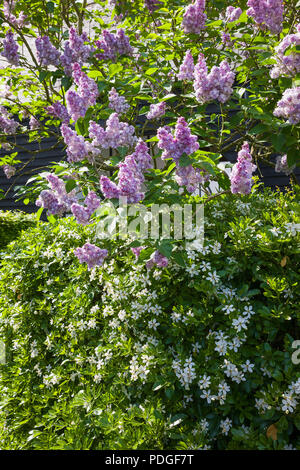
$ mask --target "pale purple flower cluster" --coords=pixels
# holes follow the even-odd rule
[[[60,64],[60,53],[51,42],[48,36],[44,36],[42,37],[38,37],[35,41],[38,59],[41,66],[45,66],[52,65],[58,67]]]
[[[278,156],[276,160],[275,171],[276,172],[282,172],[289,176],[293,171],[296,167],[296,165],[292,165],[291,168],[288,164],[287,157],[287,155],[282,155],[284,156]]]
[[[64,68],[66,74],[71,76],[72,72],[72,64],[77,62],[81,65],[88,60],[90,56],[93,51],[93,47],[84,43],[89,42],[88,35],[84,32],[82,35],[78,35],[76,30],[73,26],[69,30],[69,40],[64,43],[64,52],[61,56],[60,60],[61,64]]]
[[[203,54],[199,54],[199,58],[194,70],[195,81],[194,82],[194,88],[196,95],[196,99],[201,103],[206,103],[213,100],[217,100],[224,104],[229,99],[233,91],[232,86],[235,79],[235,74],[231,70],[229,65],[226,60],[222,61],[219,66],[213,66],[209,74],[208,72],[204,56]]]
[[[159,251],[160,250],[156,250],[149,260],[146,264],[146,268],[148,269],[152,269],[155,265],[162,268],[167,267],[169,262],[167,257],[163,256]]]
[[[180,66],[179,72],[177,76],[179,80],[194,80],[194,59],[189,49],[186,53],[182,63]]]
[[[158,0],[144,0],[145,5],[151,13],[152,13],[160,7],[161,2]]]
[[[3,50],[1,54],[2,56],[6,58],[8,62],[12,65],[18,66],[19,64],[20,56],[19,58],[18,48],[18,44],[15,42],[13,33],[10,29],[6,34],[6,35],[3,42]]]
[[[190,193],[192,193],[198,189],[200,184],[207,180],[207,175],[205,175],[204,171],[197,168],[195,169],[191,164],[185,167],[181,167],[176,164],[176,172],[175,179],[179,186],[185,186],[187,191]]]
[[[242,11],[240,7],[234,8],[236,7],[230,6],[228,6],[226,10],[226,12],[225,17],[227,22],[230,22],[237,21],[240,17],[242,13]]]
[[[54,174],[50,174],[46,177],[52,190],[43,190],[40,194],[36,204],[38,207],[42,207],[46,209],[49,215],[61,215],[67,211],[69,211],[72,204],[76,202],[75,189],[68,194],[66,191],[64,182]]]
[[[194,3],[186,7],[185,14],[184,12],[182,23],[185,33],[194,33],[198,34],[205,28],[206,14],[204,13],[206,0],[196,0]]]
[[[117,113],[113,113],[108,119],[106,123],[106,130],[94,121],[91,121],[89,127],[89,135],[93,142],[92,142],[95,147],[101,147],[106,149],[111,148],[116,149],[123,146],[127,147],[131,147],[135,144],[137,139],[135,135],[135,127],[124,122],[120,122]]]
[[[84,117],[88,108],[96,104],[96,101],[99,94],[97,83],[92,79],[87,76],[81,69],[80,65],[76,63],[72,65],[73,71],[73,79],[77,86],[78,93],[69,89],[66,95],[67,110],[72,119],[76,122],[80,117]]]
[[[75,249],[74,253],[77,257],[78,258],[80,263],[87,263],[88,269],[89,270],[93,269],[96,266],[100,266],[103,264],[104,260],[108,255],[108,251],[105,249],[101,249],[98,247],[90,243],[86,243],[83,247]]]
[[[294,125],[300,123],[300,87],[296,87],[294,88],[286,89],[283,94],[281,100],[279,100],[273,114],[277,117],[282,117],[288,120],[289,123]]]
[[[16,168],[14,166],[6,164],[2,166],[4,172],[7,179],[9,179],[13,176],[14,176],[16,172]]]
[[[116,61],[118,56],[127,55],[132,55],[133,51],[132,47],[130,46],[129,39],[124,33],[123,29],[119,29],[116,34],[111,33],[106,30],[103,31],[101,39],[95,42],[97,48],[103,51],[94,55],[100,60],[109,60]]]
[[[248,0],[247,5],[249,8],[247,11],[247,15],[253,18],[256,24],[258,24],[261,29],[267,29],[274,34],[278,34],[282,31],[283,15],[284,9],[283,0]]]
[[[233,167],[230,175],[231,187],[231,192],[234,194],[238,193],[243,194],[250,194],[251,190],[252,182],[252,174],[255,170],[256,166],[252,164],[252,155],[251,155],[248,142],[244,142],[242,148],[239,152],[237,162]]]
[[[300,23],[297,27],[297,33],[287,35],[280,43],[275,49],[276,55],[277,64],[273,67],[270,73],[271,78],[277,78],[283,75],[294,76],[300,72],[300,52],[293,52],[285,56],[285,51],[291,46],[300,46]]]
[[[68,123],[70,120],[70,116],[65,106],[59,102],[57,101],[50,106],[46,108],[47,113],[57,118],[65,123]]]
[[[119,94],[114,87],[110,90],[109,95],[109,107],[115,111],[116,113],[121,114],[126,113],[130,108],[130,106],[126,101],[125,97],[120,95]]]
[[[61,127],[61,132],[67,147],[68,162],[77,162],[82,160],[88,157],[88,153],[92,150],[91,147],[92,147],[89,143],[85,141],[84,137],[78,134],[64,123],[63,123]]]
[[[132,247],[131,250],[135,256],[136,258],[137,259],[138,259],[142,250],[146,248],[146,246],[141,246],[137,247]]]
[[[146,118],[149,120],[153,119],[157,119],[164,115],[166,111],[166,104],[165,102],[161,102],[159,103],[150,105],[150,111],[147,113]]]
[[[77,203],[73,203],[71,207],[71,210],[76,219],[78,223],[84,225],[88,224],[89,221],[91,216],[99,206],[101,201],[100,200],[94,191],[89,191],[89,192],[84,202],[84,203],[86,207],[83,206]]]
[[[0,128],[3,129],[4,133],[7,134],[11,134],[15,133],[17,128],[19,127],[19,123],[10,117],[11,116],[5,107],[1,106],[0,107]]]
[[[15,2],[13,1],[4,1],[3,6],[3,13],[6,19],[17,28],[22,28],[24,25],[27,18],[27,17],[22,10],[21,13],[20,11],[18,19],[15,15],[11,14],[15,7]]]
[[[231,39],[230,34],[226,32],[223,32],[221,33],[222,43],[225,45],[229,47],[230,47],[234,44],[233,43]]]
[[[184,153],[190,155],[199,149],[199,145],[197,141],[197,136],[192,135],[187,123],[183,117],[179,117],[175,127],[174,138],[172,134],[170,127],[166,126],[159,128],[157,132],[158,142],[158,147],[164,151],[162,155],[162,159],[171,158],[178,162],[180,158]]]
[[[39,121],[33,116],[31,116],[29,122],[30,131],[31,130],[37,130],[41,125],[40,121]]]
[[[119,164],[118,185],[105,176],[101,176],[100,183],[102,192],[106,198],[117,198],[121,196],[126,197],[129,203],[136,203],[144,198],[144,194],[141,190],[142,185],[144,182],[144,177],[143,173],[153,166],[152,160],[147,145],[140,139],[136,146],[134,153],[125,157],[125,161]]]

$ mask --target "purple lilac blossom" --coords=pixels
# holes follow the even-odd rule
[[[190,80],[190,81],[194,80],[194,59],[189,49],[186,53],[182,63],[180,66],[179,72],[177,76],[179,80]]]
[[[68,123],[70,120],[70,116],[65,106],[59,102],[57,101],[50,106],[46,108],[47,113],[59,119],[65,123]]]
[[[222,43],[225,45],[229,47],[230,47],[234,44],[233,43],[231,39],[230,34],[226,32],[223,32],[221,33]]]
[[[294,88],[290,88],[285,90],[281,98],[278,102],[276,107],[273,113],[276,117],[282,117],[288,120],[289,123],[293,125],[300,123],[300,87],[296,87]]]
[[[86,243],[83,247],[75,249],[74,252],[78,259],[80,263],[87,263],[88,270],[90,270],[97,266],[101,266],[103,264],[104,260],[108,255],[108,251],[106,249],[102,249],[90,243]]]
[[[146,264],[146,268],[148,269],[152,269],[155,265],[159,267],[167,267],[169,262],[167,258],[161,254],[157,249]]]
[[[3,129],[4,133],[7,134],[14,134],[19,126],[18,122],[11,118],[11,116],[5,107],[1,106],[0,107],[0,128]]]
[[[142,250],[146,248],[146,246],[141,246],[137,247],[132,247],[131,250],[135,256],[136,258],[137,259],[138,259]]]
[[[252,174],[255,170],[256,166],[252,164],[252,155],[251,155],[248,142],[244,142],[242,148],[239,152],[237,162],[233,167],[230,175],[231,187],[231,192],[234,194],[238,193],[243,194],[251,194],[252,178]]]
[[[283,17],[284,7],[282,0],[248,0],[247,5],[249,8],[247,11],[247,15],[253,18],[256,24],[258,24],[261,29],[268,29],[271,33],[276,34],[280,33],[282,30]]]
[[[14,39],[14,35],[12,31],[10,29],[6,34],[6,35],[3,42],[3,50],[1,54],[2,56],[6,58],[8,62],[12,65],[18,66],[20,58],[18,52],[18,45]]]
[[[160,7],[161,2],[158,0],[144,0],[145,5],[150,12],[151,13],[152,13]]]
[[[30,119],[29,124],[30,130],[37,130],[41,125],[40,121],[39,121],[33,116],[31,116]]]
[[[119,114],[123,114],[127,112],[130,108],[130,106],[126,101],[125,97],[124,96],[120,96],[119,94],[114,87],[110,90],[109,95],[109,107]]]
[[[68,162],[77,162],[85,159],[88,155],[90,148],[88,144],[85,140],[83,136],[79,135],[73,130],[64,123],[63,123],[61,127],[61,132],[67,147]]]
[[[38,59],[40,65],[45,66],[51,65],[56,66],[56,67],[60,65],[60,53],[52,44],[48,36],[44,36],[42,37],[38,37],[35,41]]]
[[[4,1],[3,4],[3,13],[6,19],[13,25],[17,28],[22,28],[24,25],[26,21],[27,17],[22,10],[20,13],[18,18],[17,19],[15,15],[11,14],[15,7],[15,2],[13,1]]]
[[[73,77],[74,81],[77,86],[77,92],[72,90],[68,90],[66,97],[67,110],[72,119],[76,122],[80,117],[84,117],[88,108],[96,104],[96,101],[99,94],[98,88],[96,82],[85,74],[78,63],[72,64],[73,73]]]
[[[94,56],[100,60],[112,60],[113,62],[117,60],[118,56],[127,55],[132,55],[133,51],[132,47],[130,45],[129,40],[122,29],[119,29],[116,34],[111,33],[106,30],[103,31],[101,39],[95,42],[96,47],[102,51]]]
[[[207,180],[207,176],[204,171],[197,168],[195,169],[191,164],[185,167],[181,167],[178,165],[176,165],[176,172],[175,179],[179,186],[185,186],[187,191],[191,193],[195,192],[203,182]]]
[[[273,67],[270,73],[271,78],[277,78],[284,75],[290,76],[294,76],[300,72],[300,52],[293,52],[287,55],[285,55],[286,50],[291,46],[300,46],[300,24],[296,25],[297,32],[294,34],[290,34],[285,37],[275,49],[277,64]]]
[[[72,75],[72,65],[77,62],[81,65],[88,60],[90,56],[93,51],[93,47],[84,43],[89,42],[88,36],[85,32],[81,35],[79,35],[74,27],[69,28],[69,40],[64,42],[64,51],[61,57],[61,63],[67,75]]]
[[[146,118],[149,120],[153,119],[157,119],[164,115],[166,111],[166,104],[165,102],[161,102],[159,103],[150,105],[150,111],[147,113]]]
[[[185,33],[194,33],[198,34],[205,28],[206,14],[204,13],[206,0],[197,0],[192,4],[187,6],[183,18],[182,23]]]
[[[240,7],[234,8],[236,7],[230,6],[228,6],[226,10],[226,12],[225,17],[227,22],[230,22],[237,21],[240,17],[242,13],[242,11]]]
[[[36,206],[46,208],[49,215],[62,215],[66,212],[70,210],[71,205],[76,201],[75,194],[75,189],[68,194],[66,191],[64,182],[54,174],[49,174],[47,177],[48,183],[50,184],[51,190],[43,190],[40,194],[38,199],[36,202]]]
[[[134,136],[135,131],[134,127],[123,122],[120,122],[117,113],[113,113],[108,119],[106,123],[106,131],[98,124],[93,121],[90,122],[89,129],[89,135],[93,142],[92,142],[95,147],[110,148],[116,149],[122,146],[131,147],[135,144],[137,139],[135,135]]]
[[[2,166],[4,172],[7,179],[9,179],[13,176],[14,176],[16,172],[16,168],[14,166],[6,164]]]
[[[99,206],[101,201],[100,200],[94,191],[89,191],[89,192],[84,202],[84,203],[86,207],[83,206],[77,203],[73,203],[71,207],[71,210],[76,219],[79,224],[86,225],[90,220],[91,216]]]
[[[291,174],[296,167],[296,165],[292,165],[291,168],[288,164],[287,157],[287,155],[282,155],[284,156],[278,156],[276,160],[275,171],[276,172],[282,172],[286,174],[288,176]]]
[[[185,152],[188,156],[199,149],[199,145],[197,141],[197,136],[192,135],[187,123],[183,117],[179,117],[175,127],[174,138],[171,132],[171,129],[167,126],[162,127],[158,129],[157,134],[158,140],[158,147],[164,151],[162,155],[162,159],[171,158],[178,162],[180,158]]]
[[[229,99],[233,91],[232,88],[235,78],[235,74],[231,70],[229,64],[225,60],[220,63],[220,66],[213,66],[210,73],[208,72],[204,56],[203,54],[199,54],[198,61],[195,67],[194,74],[195,78],[194,85],[197,100],[201,103],[205,103],[213,100],[217,100],[224,104]]]
[[[121,196],[126,196],[129,203],[136,203],[144,198],[144,194],[141,190],[141,187],[144,181],[144,172],[153,167],[153,163],[146,143],[140,139],[137,144],[134,153],[125,157],[125,160],[119,164],[118,185],[111,181],[108,177],[104,176],[101,177],[100,182],[101,190],[106,198],[117,198]]]

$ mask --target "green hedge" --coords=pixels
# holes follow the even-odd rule
[[[35,214],[28,214],[18,211],[0,211],[0,251],[6,247],[11,241],[17,238],[22,230],[25,230],[32,226],[36,224]]]
[[[190,252],[181,251],[183,262],[147,272],[143,261],[137,263],[127,242],[96,242],[102,247],[106,245],[111,255],[102,267],[91,272],[74,257],[73,249],[88,240],[94,241],[93,229],[79,226],[70,218],[36,227],[25,233],[11,245],[1,272],[0,289],[1,334],[7,345],[7,363],[2,368],[0,391],[2,429],[0,448],[5,449],[271,449],[299,448],[300,413],[298,403],[300,391],[299,365],[292,361],[295,340],[300,339],[299,322],[300,280],[298,199],[292,194],[255,193],[250,196],[235,197],[229,194],[206,204],[205,250]]]

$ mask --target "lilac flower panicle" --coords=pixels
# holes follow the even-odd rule
[[[101,266],[103,264],[104,260],[108,255],[108,251],[105,249],[101,249],[98,247],[90,243],[86,243],[83,247],[75,249],[74,252],[77,257],[78,258],[80,263],[87,263],[88,269],[89,270],[90,270],[97,266]]]
[[[177,76],[179,80],[190,80],[190,81],[194,80],[194,60],[192,55],[189,49],[186,53],[182,63],[180,66],[179,72]]]
[[[36,206],[46,208],[49,215],[62,215],[66,212],[70,210],[71,206],[76,200],[75,193],[75,189],[68,194],[66,191],[64,182],[54,174],[50,174],[46,177],[50,186],[51,190],[43,190],[40,194],[38,199],[36,202]]]
[[[206,176],[204,170],[196,169],[191,165],[185,167],[181,167],[176,164],[176,172],[175,179],[179,186],[185,186],[187,191],[191,193],[195,192],[199,187],[199,185],[206,181]]]
[[[70,76],[72,75],[72,66],[74,63],[78,63],[81,65],[88,61],[93,51],[93,47],[84,43],[89,42],[87,35],[85,32],[81,35],[79,35],[74,27],[69,28],[69,40],[64,42],[64,51],[61,57],[61,63],[64,68],[65,73]]]
[[[153,167],[153,163],[146,143],[145,143],[140,139],[137,144],[134,153],[125,157],[124,161],[119,164],[118,185],[105,176],[101,177],[100,182],[101,190],[106,198],[116,198],[122,196],[126,196],[129,203],[136,203],[144,198],[144,194],[141,190],[142,185],[144,182],[144,172]]]
[[[83,98],[76,92],[72,90],[68,90],[66,94],[66,97],[67,111],[73,121],[74,119],[75,123],[80,117],[84,117],[86,113],[87,109],[87,106]]]
[[[119,114],[123,114],[127,112],[130,108],[130,106],[126,101],[125,97],[119,95],[115,88],[114,87],[110,90],[109,95],[109,107]]]
[[[71,207],[71,210],[76,219],[79,224],[86,225],[90,220],[91,216],[99,206],[101,201],[100,200],[94,191],[90,191],[87,196],[84,202],[84,203],[86,207],[83,206],[77,203],[73,203]]]
[[[4,173],[7,179],[9,179],[13,176],[14,176],[16,172],[16,168],[13,166],[7,164],[2,166]]]
[[[31,116],[30,119],[29,124],[30,130],[35,130],[39,129],[41,125],[40,121],[39,121],[33,116]]]
[[[184,153],[190,155],[199,149],[199,145],[197,141],[197,136],[193,136],[184,118],[180,117],[177,121],[175,128],[174,137],[171,132],[171,129],[167,126],[159,128],[157,132],[158,142],[158,147],[164,151],[162,155],[162,159],[171,158],[178,162],[180,158]]]
[[[145,5],[150,12],[151,13],[152,13],[157,10],[160,6],[162,2],[161,2],[158,0],[144,0]]]
[[[284,156],[278,156],[276,159],[275,172],[282,172],[286,174],[288,177],[293,172],[296,167],[296,165],[292,165],[291,168],[288,164],[287,157],[287,155],[282,155]]]
[[[131,147],[135,144],[137,139],[135,135],[135,127],[123,122],[120,122],[117,113],[113,113],[108,119],[106,123],[106,131],[99,125],[93,121],[90,122],[89,129],[89,136],[93,141],[93,145],[108,149],[109,148],[117,149],[119,147],[123,146],[127,147]]]
[[[117,60],[118,56],[127,55],[132,55],[133,51],[132,47],[130,46],[129,39],[125,34],[123,30],[119,29],[116,34],[114,34],[106,30],[102,31],[102,38],[96,41],[95,44],[98,50],[101,50],[101,52],[97,52],[94,56],[100,60],[111,60],[114,62]]]
[[[270,73],[271,78],[277,78],[284,75],[290,76],[294,76],[300,72],[300,52],[293,52],[287,55],[285,55],[286,50],[291,46],[300,46],[300,24],[296,26],[297,32],[294,34],[290,34],[285,37],[275,49],[275,57],[277,61],[276,66],[275,64]]]
[[[14,39],[14,35],[12,31],[10,29],[6,34],[6,35],[3,42],[3,50],[1,54],[2,56],[6,58],[8,62],[12,65],[18,66],[19,65],[20,57],[18,51],[18,45]]]
[[[0,129],[3,129],[4,133],[9,134],[14,134],[19,126],[20,125],[16,120],[12,119],[10,114],[5,107],[1,106],[0,107]]]
[[[96,101],[99,94],[98,88],[96,82],[85,74],[78,63],[72,64],[73,76],[74,81],[77,86],[77,92],[69,89],[66,95],[67,110],[72,119],[76,122],[80,117],[84,117],[88,108],[96,104]]]
[[[46,108],[47,113],[59,119],[65,123],[68,123],[70,120],[70,116],[65,106],[59,102],[57,101],[50,106]]]
[[[248,142],[244,142],[242,148],[239,152],[237,162],[233,167],[230,175],[231,187],[231,192],[234,194],[238,193],[243,194],[251,194],[252,178],[252,174],[255,170],[256,166],[252,164],[252,157],[250,151]]]
[[[221,33],[222,43],[229,47],[230,47],[234,44],[233,43],[231,39],[230,34],[226,32],[223,32]]]
[[[205,28],[206,14],[204,13],[206,0],[196,0],[193,4],[187,6],[183,18],[182,23],[185,33],[194,33],[198,34]]]
[[[195,79],[194,84],[194,88],[196,95],[196,99],[201,103],[206,103],[215,100],[225,103],[230,97],[233,91],[232,86],[235,79],[235,74],[231,70],[229,64],[225,60],[220,63],[220,66],[213,66],[210,73],[207,73],[207,68],[204,56],[203,54],[199,54],[198,61],[195,67],[194,73]]]
[[[165,102],[161,102],[159,103],[150,105],[150,111],[147,113],[146,118],[149,120],[153,119],[157,119],[164,115],[166,111],[166,104]]]
[[[282,117],[286,119],[289,123],[294,125],[300,123],[300,87],[293,87],[295,88],[286,89],[283,94],[281,99],[279,100],[275,109],[273,113],[276,117]]]
[[[226,10],[226,12],[225,17],[227,22],[230,22],[237,21],[240,17],[242,13],[242,9],[239,7],[236,8],[232,6],[228,6]]]
[[[142,250],[146,248],[145,246],[141,246],[137,247],[132,247],[131,250],[135,256],[136,258],[137,259],[138,259]]]
[[[283,17],[284,7],[282,0],[248,0],[247,5],[249,7],[247,11],[247,15],[253,18],[256,24],[258,24],[261,29],[268,29],[271,33],[276,34],[280,33],[282,30]]]
[[[60,53],[52,44],[48,36],[44,36],[42,37],[38,37],[35,41],[35,42],[37,53],[38,58],[40,65],[45,66],[51,65],[56,66],[56,67],[60,65]]]
[[[27,17],[27,15],[25,15],[23,11],[20,12],[18,18],[12,13],[15,8],[15,2],[13,1],[4,1],[3,4],[3,13],[6,19],[13,25],[17,28],[21,28],[25,25]]]
[[[146,264],[147,269],[152,269],[155,265],[162,268],[167,267],[169,262],[167,257],[163,256],[157,249]]]
[[[61,128],[61,132],[67,147],[68,162],[76,162],[80,161],[84,159],[88,156],[89,149],[85,140],[83,136],[79,136],[78,134],[65,124],[62,124]]]

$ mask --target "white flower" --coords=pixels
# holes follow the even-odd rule
[[[211,376],[207,376],[205,375],[198,381],[198,385],[200,389],[204,389],[208,388],[211,382],[210,377]]]
[[[248,321],[247,318],[240,316],[238,318],[233,320],[233,326],[239,333],[243,327],[244,330],[245,329],[247,329],[247,325]]]
[[[234,305],[226,305],[228,306],[224,306],[222,309],[226,315],[228,315],[235,310],[233,306]]]
[[[154,320],[150,320],[148,323],[148,327],[151,328],[152,328],[156,331],[158,326],[161,324],[155,320],[157,319],[152,319]]]
[[[289,412],[293,412],[296,407],[298,402],[297,401],[294,397],[292,393],[288,394],[283,394],[282,407],[281,406],[282,411],[283,411],[288,414]]]
[[[253,372],[254,364],[251,364],[249,360],[248,360],[244,363],[246,364],[242,364],[241,367],[244,372],[248,372],[252,373]]]
[[[300,230],[300,224],[291,223],[287,223],[285,226],[286,229],[288,233],[289,233],[293,236],[296,236],[297,232],[299,232]]]
[[[227,435],[229,431],[232,426],[232,420],[229,419],[229,418],[225,418],[227,419],[221,421],[220,424],[221,433]]]
[[[215,270],[214,272],[207,274],[209,275],[205,278],[208,280],[214,285],[215,285],[219,282],[220,278],[217,274],[217,273]]]

